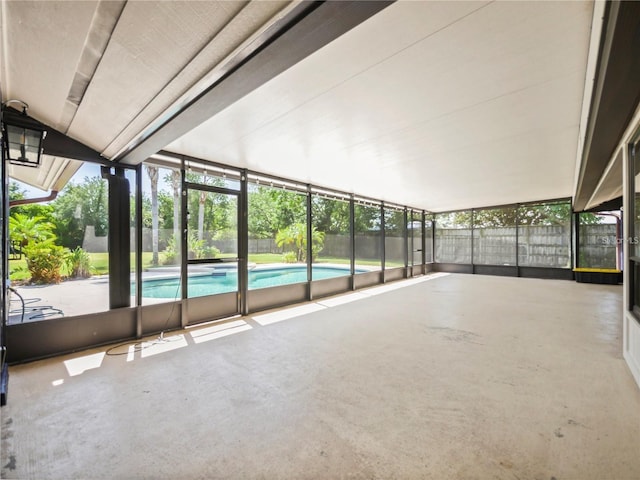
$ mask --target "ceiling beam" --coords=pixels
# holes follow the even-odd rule
[[[100,163],[107,163],[107,160],[98,152],[77,141],[56,129],[20,112],[12,107],[8,107],[2,111],[2,121],[30,126],[37,129],[46,131],[46,135],[42,143],[43,154],[49,155],[55,157]]]

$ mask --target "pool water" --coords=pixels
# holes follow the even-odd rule
[[[224,293],[237,291],[238,282],[237,271],[232,270],[228,271],[216,271],[211,274],[196,275],[188,277],[188,287],[189,297],[194,297]],[[263,268],[249,271],[249,289],[255,289],[303,282],[307,282],[307,271],[306,266],[291,266],[284,267]],[[142,296],[149,298],[180,298],[179,278],[173,277],[164,279],[145,279],[142,284]],[[319,280],[349,275],[349,268],[313,266],[312,271],[313,280]],[[132,292],[135,292],[135,285],[132,285]]]

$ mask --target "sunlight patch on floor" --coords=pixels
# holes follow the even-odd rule
[[[363,294],[362,292],[358,292],[325,299],[320,300],[316,302],[318,305],[322,305],[328,307],[332,307],[344,304],[363,299],[368,298],[368,295]]]
[[[163,353],[188,346],[188,344],[184,334],[180,334],[178,335],[167,336],[160,340],[156,340],[152,342],[146,342],[142,343],[141,358],[144,358]]]
[[[253,327],[242,320],[238,320],[236,321],[228,322],[198,329],[190,332],[193,341],[197,344],[223,337],[231,335],[252,329]]]
[[[68,372],[69,376],[74,376],[79,375],[90,369],[95,369],[101,367],[106,352],[100,352],[93,354],[87,355],[67,360],[63,362]]]
[[[289,308],[270,313],[259,315],[255,315],[251,317],[254,321],[263,326],[300,316],[322,310],[328,307],[316,303],[312,303],[296,307]]]

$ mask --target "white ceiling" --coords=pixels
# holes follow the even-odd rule
[[[397,203],[437,211],[572,196],[593,8],[593,2],[400,2],[394,3],[167,146],[166,150]],[[0,83],[3,101],[15,97],[30,104],[29,114],[113,159],[171,109],[183,104],[209,84],[216,71],[224,71],[225,63],[298,2],[278,1],[130,2],[17,2],[2,0]]]
[[[438,211],[572,196],[572,191],[593,4],[589,2],[401,2],[395,3],[169,145],[167,150],[385,200]]]
[[[94,149],[109,159],[113,157],[170,108],[188,99],[219,71],[224,72],[228,61],[251,42],[297,2],[278,0],[260,2],[213,0],[197,2],[185,1],[2,1],[0,5],[1,26],[0,45],[0,87],[3,102],[9,99],[19,99],[29,104],[29,115]],[[33,172],[16,167],[14,175],[27,182],[34,180]]]

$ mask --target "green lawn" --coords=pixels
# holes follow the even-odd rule
[[[262,254],[248,254],[248,261],[252,263],[260,264],[277,263],[283,263],[283,254],[260,253]]]
[[[15,281],[24,281],[30,279],[30,274],[28,270],[27,271],[26,261],[23,256],[23,258],[19,260],[9,260],[9,276],[10,280]]]
[[[105,253],[90,253],[91,261],[91,270],[94,275],[99,275],[108,274],[109,269],[108,262],[109,260],[108,253],[104,252]],[[152,252],[142,252],[142,261],[143,269],[151,266],[152,260]],[[134,271],[136,262],[135,255],[132,254],[130,260],[131,270]],[[162,263],[162,253],[160,253],[160,260]]]
[[[350,259],[346,258],[324,257],[319,257],[315,263],[325,263],[346,264],[350,264]],[[357,265],[376,266],[380,266],[380,260],[374,260],[358,259],[356,262]],[[386,267],[389,268],[400,267],[404,267],[404,263],[386,261]]]
[[[30,274],[27,268],[26,260],[25,260],[24,256],[19,260],[10,260],[9,265],[10,279],[13,281],[24,281],[30,279]],[[108,274],[109,267],[108,264],[108,253],[104,252],[105,253],[90,253],[89,255],[91,259],[91,271],[93,275],[99,275]],[[152,254],[151,252],[143,252],[142,256],[143,264],[143,268],[151,266]],[[135,255],[131,255],[131,269],[134,270],[135,266]],[[61,274],[68,275],[68,273],[64,267]],[[160,254],[160,259],[162,262],[162,254]]]

